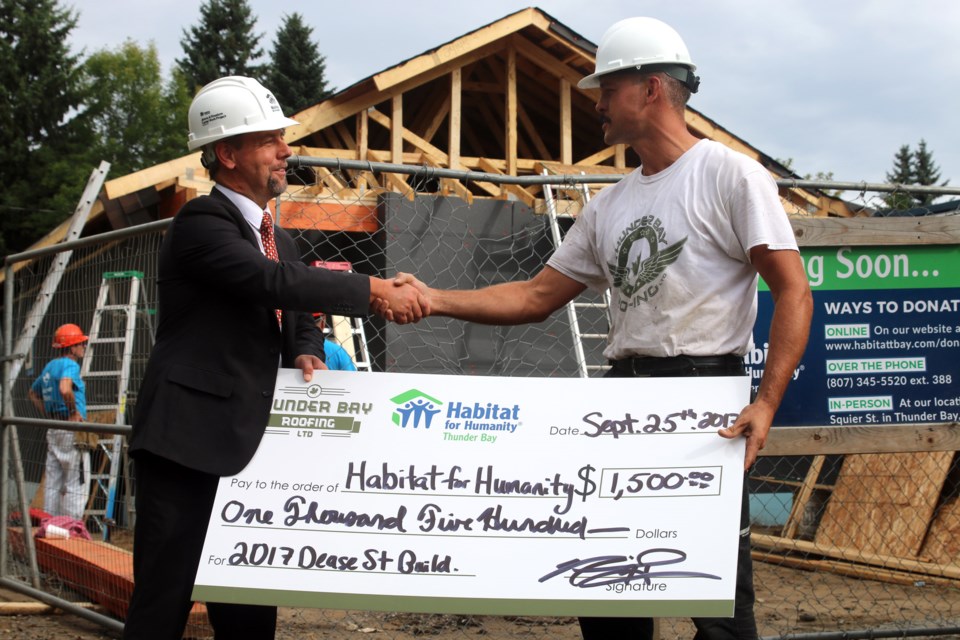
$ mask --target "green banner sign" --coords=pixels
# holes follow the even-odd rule
[[[956,267],[960,262],[960,245],[927,245],[923,246],[820,247],[801,248],[801,257],[812,289],[822,291],[837,290],[939,289],[960,287],[960,270]],[[761,280],[760,290],[769,290]]]

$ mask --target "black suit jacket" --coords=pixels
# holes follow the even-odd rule
[[[260,252],[254,232],[235,206],[216,189],[210,196],[197,198],[184,205],[165,235],[160,251],[158,281],[158,323],[155,343],[137,399],[130,448],[131,456],[144,450],[193,469],[216,475],[233,475],[243,469],[255,453],[266,425],[278,366],[291,367],[296,356],[310,353],[323,359],[323,339],[309,312],[322,311],[351,317],[369,312],[369,277],[314,268],[302,263],[295,242],[281,229],[275,227],[279,264],[268,259]],[[282,333],[274,316],[277,307],[283,310]]]

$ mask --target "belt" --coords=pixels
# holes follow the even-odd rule
[[[743,357],[732,354],[716,356],[688,356],[684,355],[669,357],[635,357],[609,361],[612,369],[619,373],[637,377],[673,376],[694,375],[701,371],[708,371],[714,374],[725,371],[733,375],[742,375],[744,371]]]

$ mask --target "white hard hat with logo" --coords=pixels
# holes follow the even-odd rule
[[[296,120],[285,117],[278,102],[271,92],[254,79],[241,76],[227,76],[216,80],[203,87],[194,98],[188,112],[188,149],[193,151],[213,142],[229,137],[252,132],[276,130],[299,124]]]
[[[680,35],[671,27],[658,19],[647,17],[635,17],[622,20],[611,26],[603,35],[597,50],[595,72],[583,78],[577,85],[582,89],[600,87],[600,76],[623,70],[633,69],[646,72],[664,72],[679,80],[693,92],[697,91],[700,79],[692,73],[696,68]]]

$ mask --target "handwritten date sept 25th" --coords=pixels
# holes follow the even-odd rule
[[[719,413],[710,411],[698,412],[688,409],[670,413],[662,416],[658,414],[648,414],[644,420],[635,417],[628,411],[623,418],[606,418],[599,410],[583,415],[582,422],[586,427],[550,426],[550,435],[580,435],[592,438],[605,436],[616,438],[623,436],[678,433],[685,431],[697,431],[714,430],[730,427],[736,420],[738,413]]]

